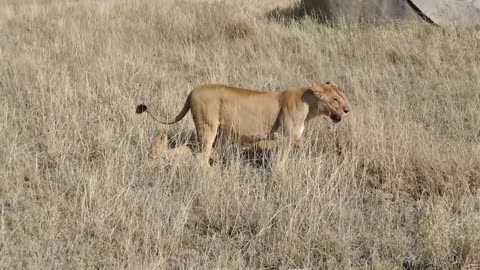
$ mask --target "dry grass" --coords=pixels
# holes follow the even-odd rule
[[[0,268],[66,269],[71,268],[147,269],[196,268],[343,268],[400,269],[404,267],[431,267],[458,269],[480,263],[480,34],[473,28],[442,29],[420,24],[387,24],[374,27],[350,26],[331,28],[316,24],[308,18],[279,22],[265,19],[264,15],[276,7],[276,1],[127,0],[123,1],[3,1],[0,8]],[[201,170],[193,158],[150,160],[146,158],[151,138],[157,130],[181,131],[192,127],[190,116],[175,126],[157,126],[150,118],[134,114],[135,105],[143,101],[168,117],[178,113],[188,92],[198,84],[216,82],[269,90],[298,86],[334,79],[344,87],[352,103],[352,113],[333,130],[328,129],[328,121],[316,120],[307,125],[307,146],[288,160],[282,171],[272,174],[249,164],[232,152],[228,164],[214,166],[211,171]]]

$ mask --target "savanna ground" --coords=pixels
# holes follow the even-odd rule
[[[27,1],[0,0],[0,268],[77,269],[263,268],[398,269],[405,267],[449,269],[472,268],[480,262],[480,35],[478,27],[440,28],[421,23],[392,23],[369,26],[342,25],[334,28],[314,23],[309,17],[268,19],[266,15],[279,5],[287,8],[293,1],[206,1],[187,0]],[[156,132],[176,132],[194,127],[189,113],[183,121],[173,126],[160,126],[145,115],[134,114],[136,104],[144,102],[162,115],[173,116],[179,112],[189,91],[199,84],[215,82],[273,91],[332,79],[344,88],[353,108],[351,114],[333,128],[327,119],[315,119],[306,126],[306,147],[289,158],[282,169],[273,174],[250,164],[233,151],[228,155],[230,161],[203,171],[194,157],[147,159],[150,141]]]

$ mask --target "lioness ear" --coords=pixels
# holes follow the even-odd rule
[[[339,87],[332,81],[327,81],[326,84],[329,85],[336,87]]]

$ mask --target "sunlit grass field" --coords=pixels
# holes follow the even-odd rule
[[[441,28],[418,22],[325,26],[308,17],[269,16],[274,8],[287,9],[294,7],[295,1],[186,0],[24,1],[0,0],[0,268],[5,269],[283,269],[298,268],[331,269],[396,269],[409,268],[467,269],[480,265],[480,33],[478,27]],[[203,83],[223,83],[241,87],[273,91],[333,80],[344,89],[353,111],[335,127],[325,118],[314,119],[306,125],[305,147],[289,156],[284,166],[274,173],[250,163],[234,150],[227,153],[227,163],[214,164],[210,170],[201,169],[194,156],[147,158],[152,138],[160,132],[174,133],[194,129],[190,114],[178,124],[164,127],[145,115],[135,114],[135,105],[144,103],[163,116],[175,116],[180,110],[189,91]]]

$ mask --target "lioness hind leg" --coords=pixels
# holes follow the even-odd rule
[[[209,163],[209,161],[212,150],[213,145],[217,132],[219,124],[202,124],[200,125],[196,125],[197,136],[200,148],[200,153],[204,156],[202,157],[207,166]]]
[[[274,150],[277,146],[278,148],[278,141],[274,140],[263,140],[259,141],[249,144],[248,147],[249,148],[257,149],[263,151]]]

